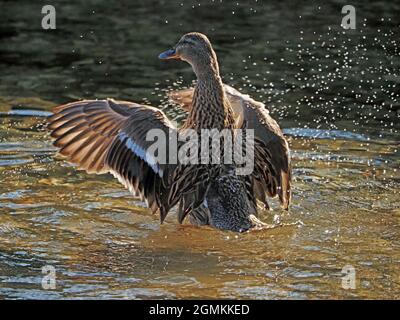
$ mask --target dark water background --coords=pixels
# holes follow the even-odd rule
[[[41,25],[43,1],[0,1],[0,298],[181,298],[186,297],[209,298],[400,298],[400,246],[399,163],[400,67],[399,44],[400,3],[396,1],[353,2],[357,15],[357,29],[344,31],[340,26],[344,1],[305,2],[273,1],[53,1],[57,14],[57,30],[42,30]],[[53,159],[54,151],[44,127],[44,117],[53,106],[78,99],[111,97],[160,105],[172,118],[181,116],[180,112],[165,100],[165,91],[190,85],[194,77],[189,66],[181,62],[160,62],[157,55],[174,44],[182,34],[191,30],[208,34],[218,55],[224,81],[266,103],[287,134],[292,148],[295,181],[293,206],[288,214],[277,210],[260,214],[263,220],[301,221],[303,226],[239,235],[203,228],[177,225],[173,213],[161,227],[157,217],[150,215],[139,200],[134,198],[109,176],[92,176],[76,171],[67,164]],[[357,289],[345,291],[341,285],[341,270],[347,264],[356,269]],[[41,267],[53,264],[57,274],[57,289],[43,290]]]

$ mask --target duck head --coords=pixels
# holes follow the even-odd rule
[[[211,73],[215,74],[219,76],[219,69],[216,55],[208,38],[203,34],[195,32],[184,34],[173,48],[164,52],[159,55],[159,58],[163,60],[174,59],[182,60],[188,62],[192,67],[198,78]]]

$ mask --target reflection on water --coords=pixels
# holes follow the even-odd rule
[[[288,223],[300,220],[302,225],[244,234],[217,231],[207,227],[198,228],[188,225],[178,226],[174,213],[169,216],[165,224],[160,226],[158,217],[150,215],[140,201],[131,197],[111,176],[93,176],[78,172],[66,163],[52,160],[54,152],[43,129],[34,130],[44,121],[39,118],[3,118],[1,128],[0,165],[0,296],[12,298],[95,298],[178,298],[187,297],[216,298],[364,298],[399,297],[399,218],[399,168],[398,146],[384,141],[370,142],[347,139],[314,139],[301,130],[301,137],[291,136],[290,141],[293,151],[295,184],[293,206],[289,213],[278,210],[262,213],[262,219],[271,223],[277,214],[282,222]],[[41,288],[41,267],[49,264],[55,266],[57,273],[57,289],[49,292]],[[341,288],[341,270],[346,264],[356,267],[357,289],[349,292]],[[319,132],[325,137],[328,132]]]
[[[9,44],[0,48],[1,83],[0,88],[0,298],[247,298],[266,299],[289,298],[400,298],[400,194],[398,114],[399,80],[395,71],[399,64],[397,44],[398,26],[397,3],[361,8],[358,32],[343,33],[336,27],[340,5],[333,1],[327,5],[289,6],[283,0],[276,4],[255,2],[252,6],[232,5],[220,6],[210,1],[181,5],[172,1],[154,4],[127,2],[123,5],[100,1],[70,2],[58,0],[58,30],[50,34],[34,28],[36,7],[31,2],[21,1],[19,6],[7,1],[6,11],[0,12],[0,38]],[[182,32],[193,30],[207,32],[215,40],[226,81],[261,100],[266,100],[273,114],[285,129],[291,145],[294,169],[293,205],[290,212],[262,212],[261,219],[271,223],[276,218],[285,223],[301,221],[301,225],[241,234],[177,224],[173,213],[161,227],[158,218],[149,214],[143,202],[133,197],[110,176],[94,176],[79,172],[66,163],[53,159],[54,150],[44,129],[44,117],[54,105],[75,99],[111,96],[136,101],[163,102],[163,109],[173,117],[183,116],[163,100],[165,90],[190,84],[192,73],[183,63],[161,64],[154,57],[175,42]],[[41,289],[43,265],[52,265],[56,267],[57,285],[55,290]],[[342,267],[352,264],[356,271],[356,290],[344,290],[341,285]],[[279,208],[275,200],[271,206]]]

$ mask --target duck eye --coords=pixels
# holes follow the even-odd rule
[[[192,43],[187,40],[184,40],[180,43],[183,45],[191,45]]]

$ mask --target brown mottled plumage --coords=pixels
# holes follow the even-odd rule
[[[190,33],[183,36],[174,48],[160,55],[160,59],[180,59],[190,63],[197,77],[196,87],[171,93],[170,98],[188,110],[188,116],[181,129],[176,129],[161,110],[155,108],[130,102],[111,100],[86,100],[63,105],[54,109],[54,115],[50,117],[48,127],[55,140],[54,145],[60,148],[60,152],[67,160],[90,173],[101,173],[110,172],[133,193],[141,195],[145,199],[153,212],[159,211],[162,222],[173,205],[179,204],[178,219],[181,223],[188,214],[192,224],[209,224],[217,228],[235,231],[243,231],[255,226],[264,225],[255,216],[257,212],[257,199],[268,206],[266,197],[278,195],[283,207],[287,210],[290,200],[290,163],[288,146],[278,125],[270,116],[264,105],[222,83],[217,58],[207,37],[199,33]],[[146,132],[155,128],[162,130],[166,135],[179,133],[184,129],[194,129],[198,132],[202,129],[255,129],[255,170],[250,176],[236,176],[234,164],[204,165],[163,164],[157,162],[147,153],[147,149],[154,141],[146,141]]]
[[[229,101],[233,110],[234,118],[236,119],[235,128],[250,128],[255,130],[255,170],[250,177],[253,181],[254,189],[254,193],[257,199],[263,202],[268,209],[268,206],[266,195],[273,197],[278,195],[283,208],[288,209],[290,202],[291,194],[290,190],[291,178],[290,157],[288,144],[278,124],[270,115],[264,104],[254,100],[247,95],[243,95],[231,86],[224,84],[225,95]],[[179,105],[185,110],[190,110],[195,88],[193,88],[169,92],[169,97],[171,101]]]

